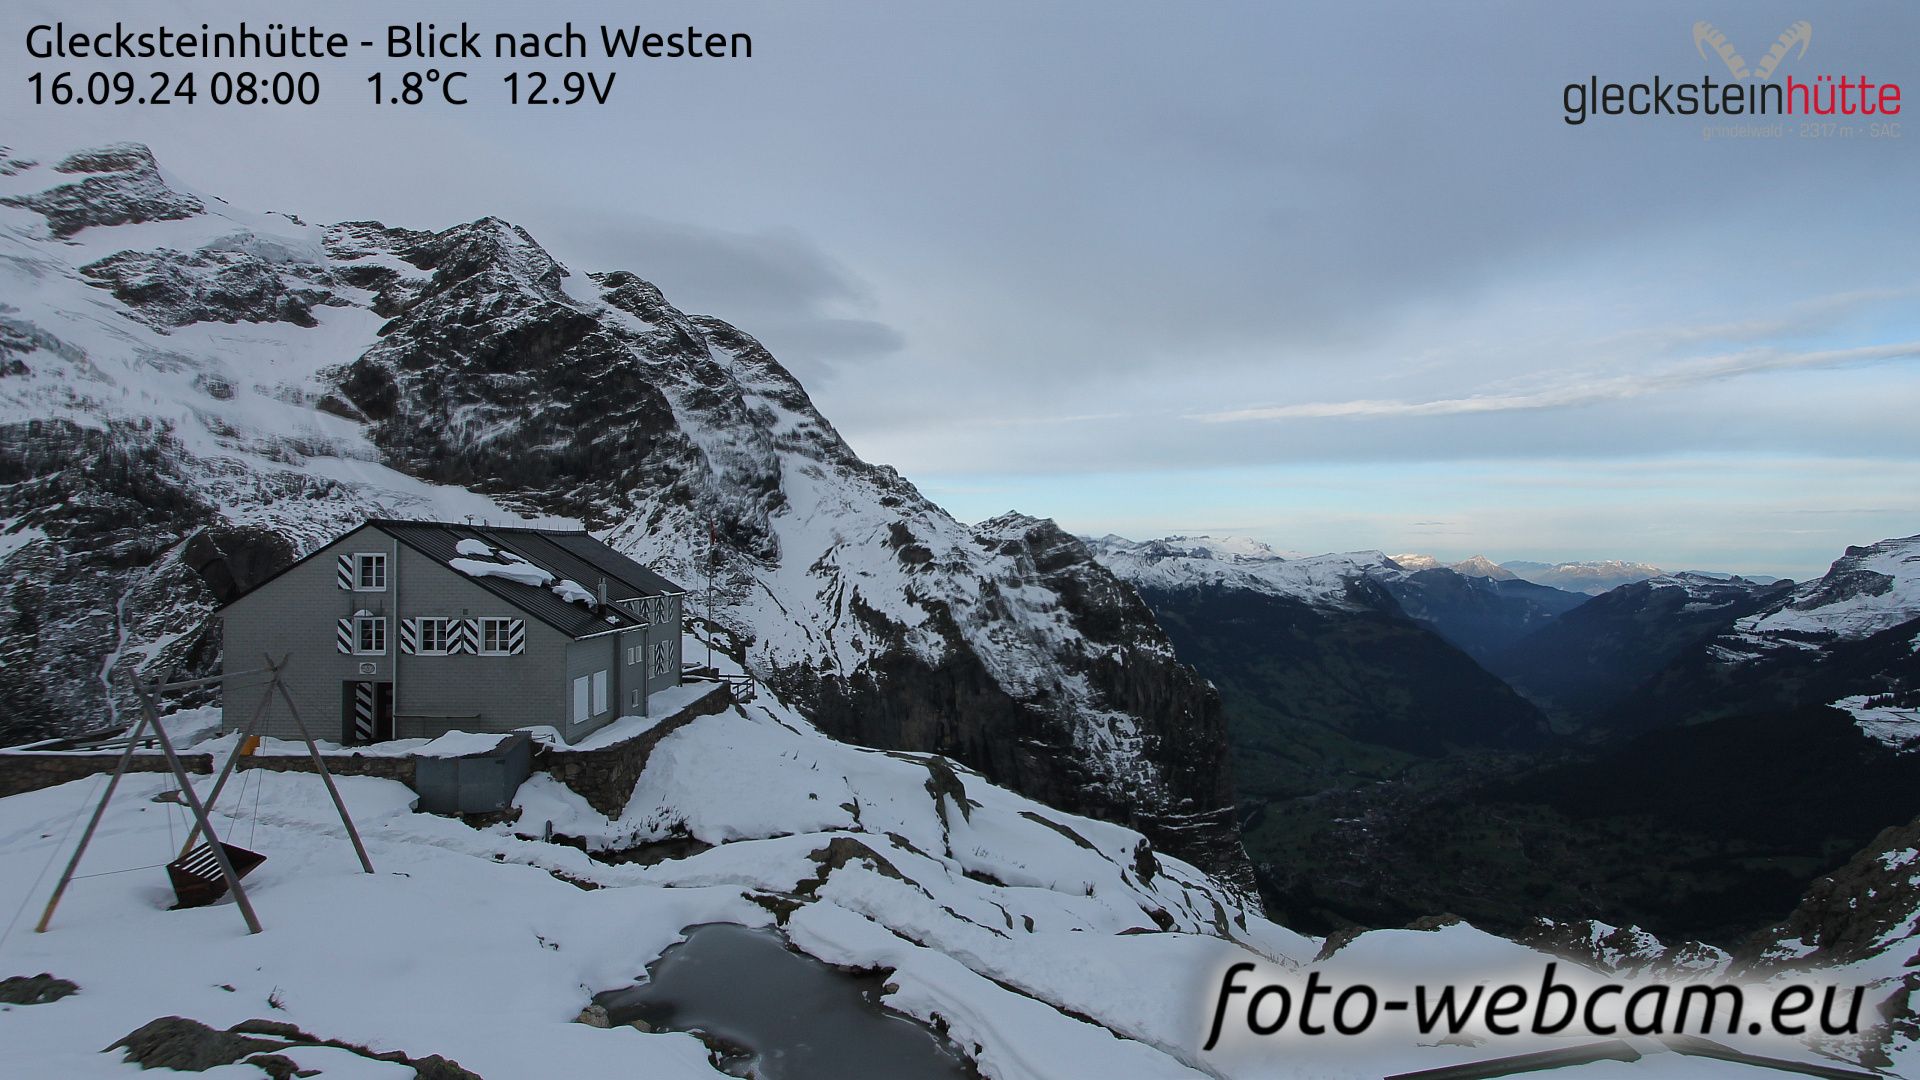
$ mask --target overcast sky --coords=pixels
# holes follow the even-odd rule
[[[520,64],[620,72],[610,106],[539,109],[494,104],[506,64],[464,61],[475,105],[409,109],[366,104],[365,59],[323,65],[325,104],[308,110],[35,108],[8,91],[4,140],[35,149],[139,138],[185,181],[245,206],[434,228],[493,213],[523,224],[575,271],[628,268],[658,283],[680,308],[723,316],[766,341],[863,456],[895,465],[963,519],[1016,508],[1091,534],[1232,531],[1312,551],[1369,548],[1546,560],[1606,558],[1799,576],[1820,571],[1846,544],[1920,532],[1920,115],[1901,117],[1902,136],[1704,138],[1701,117],[1561,119],[1564,84],[1728,76],[1718,57],[1697,55],[1691,26],[1707,19],[1754,61],[1797,19],[1813,24],[1811,46],[1781,62],[1775,79],[1830,73],[1897,82],[1920,110],[1920,13],[1912,4],[1605,3],[1586,15],[1548,4],[992,3],[432,4],[101,4],[97,10],[16,0],[3,15],[11,71],[25,70],[24,28],[35,22],[302,20],[368,37],[398,15],[492,31],[688,24],[753,35],[752,61]]]

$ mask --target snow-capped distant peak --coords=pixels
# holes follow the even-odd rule
[[[1467,559],[1450,565],[1449,569],[1468,576],[1488,578],[1496,580],[1509,580],[1518,577],[1513,572],[1498,565],[1483,555],[1474,555]]]
[[[1519,575],[1479,554],[1454,563],[1444,563],[1432,555],[1415,553],[1391,555],[1392,562],[1409,573],[1437,569],[1448,569],[1465,576],[1498,580],[1511,580]]]
[[[1619,586],[1665,575],[1667,571],[1651,564],[1619,560],[1564,562],[1555,564],[1527,561],[1510,561],[1500,565],[1520,579],[1569,591],[1598,595]]]

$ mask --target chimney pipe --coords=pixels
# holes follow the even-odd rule
[[[599,578],[597,589],[597,609],[605,609],[609,604],[607,579],[603,576]]]

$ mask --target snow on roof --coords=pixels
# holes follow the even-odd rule
[[[462,557],[449,560],[448,566],[470,577],[497,577],[535,587],[547,586],[555,580],[551,573],[517,557],[504,563]]]

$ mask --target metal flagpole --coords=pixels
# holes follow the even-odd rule
[[[713,568],[716,545],[716,532],[714,524],[710,518],[709,527],[709,547],[707,559],[706,622],[707,668],[717,674],[713,659]]]

